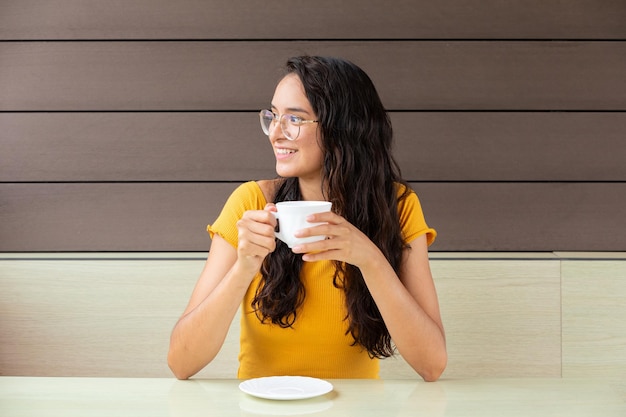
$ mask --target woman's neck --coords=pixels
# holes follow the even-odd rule
[[[326,199],[322,190],[321,182],[319,180],[313,181],[306,181],[300,178],[299,181],[299,186],[302,197],[303,200],[312,201],[322,201]]]

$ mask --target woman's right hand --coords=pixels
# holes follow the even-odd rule
[[[274,232],[276,225],[276,220],[270,211],[276,211],[275,205],[269,202],[263,210],[252,210],[246,211],[241,219],[237,222],[238,236],[237,262],[239,263],[240,267],[255,274],[259,271],[263,261],[267,255],[275,250],[276,244],[276,240]]]

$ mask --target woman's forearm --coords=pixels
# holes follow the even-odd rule
[[[427,307],[434,318],[429,315],[426,309],[422,307],[416,298],[402,282],[383,255],[366,267],[361,269],[365,281],[373,297],[389,331],[391,337],[399,352],[408,363],[427,381],[433,381],[439,378],[447,363],[447,357],[444,331],[440,321],[438,307],[433,309],[431,301]],[[429,271],[424,281],[432,280]],[[432,298],[436,304],[436,294],[426,296]]]
[[[196,306],[181,317],[172,331],[168,356],[168,365],[178,379],[186,379],[192,376],[213,360],[221,348],[230,327],[232,321],[240,305],[250,282],[249,274],[240,270],[236,262],[231,269],[220,283]]]

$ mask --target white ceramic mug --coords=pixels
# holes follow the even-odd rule
[[[309,243],[325,239],[325,236],[320,235],[303,238],[294,237],[294,233],[299,230],[319,225],[325,223],[311,223],[306,221],[306,217],[312,214],[331,211],[331,202],[323,201],[285,201],[276,203],[277,212],[271,212],[276,217],[278,224],[275,234],[276,237],[287,244],[291,248],[297,245],[305,243]]]

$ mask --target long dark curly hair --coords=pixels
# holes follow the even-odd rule
[[[342,59],[326,57],[301,56],[288,59],[285,74],[295,74],[300,78],[309,101],[317,117],[322,140],[321,146],[324,152],[322,190],[327,200],[332,202],[332,209],[368,236],[380,249],[397,273],[399,270],[406,245],[403,238],[398,215],[398,202],[410,192],[409,186],[401,177],[400,169],[392,154],[392,126],[386,111],[371,80],[366,73],[353,63]],[[261,320],[285,327],[291,327],[297,319],[298,309],[305,299],[305,290],[299,276],[303,261],[301,255],[296,255],[282,241],[277,241],[277,249],[267,256],[261,268],[262,279],[252,303],[254,309]],[[358,268],[350,264],[334,261],[336,269],[333,282],[336,287],[344,290],[348,325],[347,332],[354,338],[354,345],[362,345],[372,357],[384,358],[394,355],[394,348],[387,328]],[[275,192],[274,202],[302,199],[297,178],[281,178]],[[401,185],[405,193],[397,196]]]

